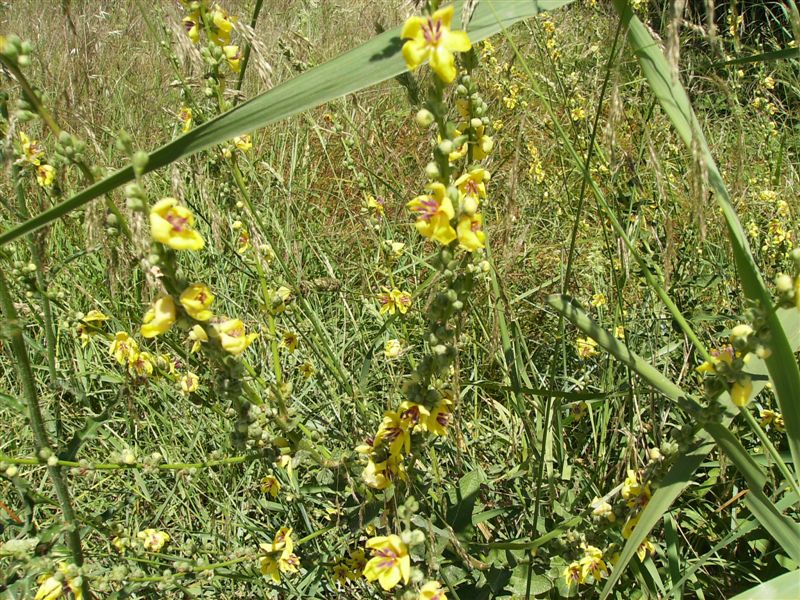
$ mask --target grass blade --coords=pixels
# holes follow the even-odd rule
[[[730,600],[773,600],[777,598],[796,598],[800,597],[800,571],[795,570],[776,577],[734,597]]]

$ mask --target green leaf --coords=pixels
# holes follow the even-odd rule
[[[402,54],[401,26],[377,36],[361,46],[304,73],[236,107],[149,154],[146,172],[153,171],[242,134],[248,133],[280,120],[395,77],[407,70]],[[469,24],[468,33],[473,43],[480,41],[525,18],[569,4],[573,0],[509,0],[495,3],[487,1],[478,4]],[[133,180],[133,167],[126,167],[114,173],[63,202],[0,234],[0,246],[50,223],[95,199]],[[456,2],[454,29],[460,24],[462,2]]]
[[[800,369],[794,356],[786,333],[773,306],[770,294],[756,266],[744,231],[733,208],[729,194],[696,118],[687,94],[680,82],[674,79],[663,53],[647,29],[635,15],[626,0],[613,0],[614,6],[628,31],[628,40],[635,53],[651,89],[689,150],[698,149],[707,171],[709,185],[713,189],[727,226],[729,237],[745,296],[761,307],[771,334],[770,355],[766,362],[783,418],[796,474],[800,460],[800,403],[795,401],[796,391],[800,389]]]
[[[800,598],[800,571],[796,570],[776,577],[734,597],[730,600],[773,600],[781,598]]]
[[[785,59],[800,58],[800,49],[796,48],[786,48],[778,50],[734,59],[712,64],[713,67],[744,64],[756,62],[772,62]]]

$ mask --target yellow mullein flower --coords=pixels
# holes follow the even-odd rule
[[[238,45],[225,45],[222,49],[229,66],[234,73],[240,73],[240,63],[242,58],[242,54]]]
[[[214,296],[209,287],[202,283],[193,283],[180,294],[179,301],[189,315],[194,319],[198,321],[207,321],[212,318],[213,314],[210,307],[214,300]]]
[[[730,392],[731,401],[738,407],[744,407],[749,403],[753,389],[752,379],[748,376],[743,376],[731,385]]]
[[[351,571],[347,563],[343,561],[338,561],[332,568],[332,574],[335,581],[340,584],[344,585],[349,581],[350,577]]]
[[[299,336],[294,332],[288,331],[283,334],[281,339],[280,346],[284,348],[292,355],[296,349],[299,342]]]
[[[436,241],[444,246],[456,239],[457,235],[450,222],[455,215],[452,203],[443,184],[435,182],[428,185],[429,194],[416,197],[407,204],[407,208],[416,214],[417,218],[415,225],[416,229],[422,236]]]
[[[277,478],[272,475],[268,475],[261,479],[261,489],[262,493],[269,494],[273,498],[277,498],[277,497],[282,486],[281,485]]]
[[[376,213],[380,217],[384,216],[385,212],[385,201],[379,197],[377,198],[371,195],[365,195],[365,204],[368,210]]]
[[[769,427],[773,427],[779,431],[783,431],[785,427],[781,413],[776,412],[768,409],[761,409],[759,415],[761,420],[760,425],[762,428]]]
[[[252,147],[252,140],[250,134],[246,134],[239,136],[235,136],[233,139],[234,146],[240,151],[244,153],[249,151]]]
[[[585,555],[579,562],[584,580],[591,575],[597,583],[604,577],[608,577],[608,569],[603,557],[603,552],[599,549],[590,545],[583,545]]]
[[[401,257],[404,251],[406,245],[405,243],[392,241],[390,242],[390,246],[392,253],[392,258],[397,258]]]
[[[486,198],[486,184],[491,178],[490,172],[483,168],[477,167],[460,176],[455,182],[456,186],[463,195],[467,197],[471,196],[477,199]]]
[[[251,334],[247,334],[243,323],[240,319],[231,319],[215,324],[214,327],[219,336],[221,344],[224,350],[234,355],[240,355],[259,335],[255,333]]]
[[[454,9],[451,5],[438,10],[428,17],[411,17],[405,22],[401,34],[401,38],[409,40],[404,43],[402,50],[408,68],[415,71],[424,61],[429,61],[431,69],[446,83],[452,82],[456,78],[455,58],[452,52],[468,52],[471,48],[471,43],[465,31],[454,31],[450,29]]]
[[[623,483],[621,494],[626,501],[628,508],[635,509],[645,507],[650,500],[651,494],[649,483],[640,483],[637,476],[636,471],[632,469],[628,469],[626,478]]]
[[[205,242],[198,232],[193,229],[194,215],[185,207],[178,205],[178,201],[174,198],[167,197],[162,199],[151,208],[150,215],[151,236],[156,241],[176,250],[199,250],[203,248]]]
[[[384,354],[386,358],[391,360],[399,357],[402,352],[403,347],[401,342],[397,339],[392,339],[385,342],[384,349]]]
[[[182,22],[187,35],[192,42],[193,43],[197,43],[200,37],[201,19],[199,12],[194,11],[182,19]]]
[[[44,188],[51,187],[54,181],[56,172],[55,168],[48,164],[43,164],[36,167],[36,179],[39,186]]]
[[[262,544],[261,549],[265,552],[265,556],[261,558],[260,564],[260,568],[263,575],[268,576],[276,583],[280,583],[280,573],[288,573],[297,572],[299,564],[299,559],[293,552],[293,541],[291,537],[292,528],[282,527],[276,534],[271,544]]]
[[[185,375],[181,377],[180,382],[180,386],[182,394],[188,395],[196,391],[199,387],[199,380],[198,376],[194,373],[189,371]]]
[[[362,474],[362,480],[370,487],[381,490],[387,488],[395,478],[406,479],[405,468],[402,462],[402,456],[391,456],[385,461],[376,463],[370,458]]]
[[[628,518],[623,526],[621,533],[624,539],[628,539],[632,533],[639,521],[641,514],[637,514]]]
[[[427,421],[430,416],[430,411],[422,405],[407,400],[402,402],[398,410],[399,415],[401,420],[405,423],[408,430],[413,430],[418,427],[423,430],[427,429]]]
[[[485,248],[485,233],[481,230],[482,220],[482,215],[476,214],[471,216],[467,215],[462,215],[459,219],[457,227],[457,234],[460,247],[470,252]]]
[[[563,576],[568,587],[569,586],[577,585],[584,582],[583,570],[579,562],[574,561],[568,565],[563,572]]]
[[[191,108],[187,106],[183,106],[180,110],[178,115],[179,119],[182,123],[182,132],[187,133],[191,129],[193,121],[193,113]]]
[[[399,413],[392,411],[386,411],[382,421],[375,436],[374,445],[378,445],[383,442],[387,444],[391,456],[398,456],[402,454],[409,454],[411,446],[411,433],[409,429],[409,424],[406,420],[402,419]]]
[[[586,337],[588,338],[579,338],[576,342],[576,346],[579,357],[583,359],[589,358],[598,354],[597,348],[598,344],[594,339]]]
[[[308,379],[312,377],[315,373],[315,369],[312,363],[308,362],[305,362],[299,366],[298,370],[304,379]]]
[[[145,378],[151,376],[154,369],[152,355],[147,352],[141,352],[132,357],[128,364],[128,369],[130,374],[135,377]]]
[[[649,553],[651,556],[655,551],[655,547],[648,537],[641,543],[637,550],[637,555],[640,561],[643,562]]]
[[[420,590],[418,600],[448,600],[444,589],[442,589],[441,584],[437,581],[429,581],[424,584]]]
[[[403,542],[399,536],[393,534],[388,536],[380,536],[374,537],[367,541],[366,547],[372,550],[373,557],[367,562],[363,572],[367,580],[371,582],[377,579],[383,590],[388,591],[392,589],[401,581],[408,583],[410,576],[410,558],[407,545]]]
[[[82,580],[76,576],[66,564],[61,563],[58,568],[58,576],[54,574],[50,575],[45,574],[38,579],[39,586],[33,600],[55,600],[64,596],[67,592],[71,592],[74,600],[83,600]]]
[[[231,32],[236,21],[236,17],[230,17],[227,12],[217,4],[214,5],[209,13],[210,20],[209,27],[210,36],[213,42],[219,46],[224,46],[229,44],[230,40]]]
[[[696,371],[700,373],[712,373],[716,372],[716,367],[721,363],[729,365],[733,362],[734,354],[734,349],[730,346],[711,351],[711,360],[704,362],[696,368]]]
[[[109,320],[109,317],[105,315],[101,312],[93,309],[88,312],[80,321],[76,328],[83,345],[84,346],[88,345],[90,337],[94,335],[103,322]]]
[[[447,426],[448,426],[452,417],[451,407],[452,401],[444,397],[431,412],[425,422],[425,427],[429,433],[439,436],[447,436]]]
[[[116,359],[119,364],[128,364],[138,353],[138,343],[125,332],[120,331],[115,334],[115,338],[111,342],[109,350],[111,355]]]
[[[381,307],[379,312],[382,314],[388,313],[394,315],[397,310],[402,314],[406,314],[412,302],[412,297],[408,292],[404,292],[397,289],[389,290],[386,288],[382,288],[383,292],[377,296],[377,300]]]
[[[141,335],[146,338],[152,338],[162,334],[169,330],[176,320],[177,316],[175,304],[171,296],[165,295],[157,299],[143,317],[143,324],[140,330]]]
[[[597,293],[593,295],[591,302],[590,301],[591,306],[598,308],[607,305],[607,300],[605,294],[601,293]]]
[[[251,239],[249,231],[245,228],[240,228],[238,237],[237,241],[238,245],[237,250],[236,250],[238,254],[243,254],[248,251],[251,247],[250,241]]]
[[[195,324],[192,328],[189,333],[189,338],[193,343],[191,348],[190,353],[196,353],[200,348],[202,343],[208,342],[208,336],[204,328],[200,324]]]
[[[167,533],[149,528],[137,533],[137,539],[139,539],[144,549],[153,552],[159,552],[164,547],[166,543],[170,541],[170,537]]]
[[[39,166],[40,162],[39,158],[43,156],[44,152],[36,139],[32,140],[23,132],[19,132],[19,136],[23,154],[22,161],[26,162],[34,166]]]

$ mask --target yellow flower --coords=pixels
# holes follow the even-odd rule
[[[230,43],[230,36],[233,26],[236,21],[236,17],[230,17],[227,12],[218,5],[220,4],[214,4],[209,14],[210,19],[209,30],[212,41],[219,46],[224,46]]]
[[[629,517],[624,525],[621,533],[624,539],[628,539],[632,533],[639,521],[641,514],[636,514],[636,515]]]
[[[126,364],[130,362],[132,358],[138,354],[138,343],[125,332],[120,331],[115,334],[115,338],[111,343],[109,350],[111,355],[116,359],[119,364]]]
[[[185,289],[181,294],[179,298],[180,303],[191,317],[198,321],[207,321],[212,318],[213,314],[210,307],[214,300],[214,296],[207,285],[200,283],[194,283]]]
[[[410,452],[411,438],[411,434],[408,421],[402,419],[399,413],[392,411],[387,411],[384,415],[382,422],[375,436],[374,445],[378,445],[383,442],[388,445],[389,451],[391,456],[398,456],[402,454],[407,454]]]
[[[731,400],[737,407],[744,407],[749,403],[753,389],[752,379],[748,376],[744,376],[731,385],[730,394]]]
[[[576,343],[579,358],[586,359],[598,354],[597,348],[598,344],[594,339],[586,337],[588,338],[579,338]]]
[[[83,600],[83,591],[81,586],[82,582],[80,578],[76,576],[68,566],[62,563],[58,566],[59,576],[45,574],[38,579],[39,587],[33,600],[55,600],[64,596],[67,591],[71,592],[74,600]]]
[[[194,43],[198,43],[200,36],[200,20],[201,20],[199,12],[194,11],[182,19],[183,25],[188,37]]]
[[[365,197],[365,202],[367,209],[375,213],[379,217],[384,216],[385,212],[385,207],[384,209],[385,201],[380,197],[377,198],[371,195],[367,194]]]
[[[399,357],[402,352],[403,348],[401,342],[397,339],[392,339],[385,342],[384,349],[384,354],[386,358],[391,360]]]
[[[276,534],[272,544],[262,544],[260,549],[266,553],[260,560],[260,569],[262,574],[269,577],[276,583],[280,583],[280,579],[281,573],[292,573],[298,571],[299,563],[299,559],[293,552],[293,541],[291,538],[292,528],[282,527]]]
[[[442,589],[441,584],[437,581],[430,581],[425,583],[420,590],[418,600],[448,600],[444,589]]]
[[[476,214],[471,216],[467,215],[462,215],[459,220],[457,227],[457,234],[460,247],[470,252],[485,248],[485,233],[481,230],[482,220],[482,215]]]
[[[199,384],[199,379],[197,375],[190,371],[180,378],[180,387],[183,394],[188,395],[198,390]]]
[[[452,52],[468,52],[471,48],[471,43],[466,33],[462,31],[450,31],[453,14],[453,4],[438,10],[428,17],[411,17],[405,23],[401,33],[401,38],[409,40],[404,43],[402,50],[408,68],[414,70],[426,61],[430,61],[430,68],[446,83],[452,82],[456,78],[455,58]]]
[[[146,338],[152,338],[162,334],[169,330],[176,320],[176,309],[175,304],[171,296],[165,295],[157,299],[143,317],[143,324],[140,330],[141,335]]]
[[[281,485],[277,478],[271,475],[269,475],[262,478],[261,483],[261,489],[262,493],[269,494],[273,498],[277,498],[277,497],[282,486]]]
[[[200,324],[195,324],[192,328],[189,333],[189,338],[193,343],[190,352],[195,354],[200,348],[202,343],[208,342],[208,336],[204,328]]]
[[[299,340],[299,336],[294,332],[288,331],[283,334],[281,339],[280,346],[284,348],[291,354],[296,350]]]
[[[193,113],[191,108],[187,106],[182,106],[179,112],[179,119],[182,123],[182,132],[187,133],[191,129],[193,121]]]
[[[405,479],[406,475],[404,466],[402,462],[402,456],[391,456],[385,461],[375,463],[371,457],[362,473],[362,480],[370,487],[381,490],[386,488],[391,484],[394,479]],[[366,449],[362,446],[356,449],[361,453]],[[369,452],[372,448],[368,446]]]
[[[242,56],[239,46],[235,45],[225,45],[222,49],[229,66],[234,73],[240,73],[240,64]]]
[[[715,373],[718,365],[723,364],[731,365],[734,357],[734,349],[730,346],[725,347],[711,351],[711,360],[703,362],[701,365],[696,368],[696,371],[700,373]]]
[[[40,187],[48,187],[52,186],[56,172],[53,166],[47,164],[43,164],[36,167],[36,176],[37,182]]]
[[[608,569],[606,564],[603,559],[603,552],[594,546],[587,545],[583,545],[585,555],[579,562],[582,572],[582,576],[585,581],[590,574],[597,583],[604,577],[608,577]]]
[[[437,405],[427,418],[425,423],[427,431],[433,435],[442,436],[447,436],[447,427],[452,417],[451,407],[453,402],[446,398],[442,398]]]
[[[637,550],[637,555],[640,561],[643,562],[648,554],[652,555],[655,551],[655,547],[648,537],[642,542]]]
[[[760,425],[763,428],[768,426],[773,427],[778,431],[783,431],[785,427],[782,414],[768,409],[761,409],[759,415],[761,420]]]
[[[591,305],[597,308],[607,305],[607,301],[606,296],[602,293],[597,293],[592,296]]]
[[[245,134],[240,136],[235,136],[233,139],[234,146],[239,150],[244,153],[249,151],[252,147],[252,142],[250,134]]]
[[[584,582],[585,579],[583,573],[580,563],[574,561],[567,566],[563,572],[563,576],[568,587],[569,586],[577,585]]]
[[[141,352],[132,357],[129,361],[128,368],[131,375],[135,377],[145,378],[152,375],[154,368],[151,354],[147,352]]]
[[[408,430],[413,430],[417,428],[424,430],[427,429],[427,420],[430,416],[430,411],[424,406],[408,400],[402,402],[398,410],[400,419],[405,423]]]
[[[150,217],[151,235],[154,240],[176,250],[198,250],[203,248],[204,241],[200,234],[193,229],[194,215],[186,208],[179,205],[177,199],[168,197],[162,199],[151,208]]]
[[[651,495],[651,491],[648,483],[641,484],[636,473],[633,469],[628,469],[626,479],[624,480],[621,492],[622,497],[627,501],[627,506],[632,509],[643,508],[649,502]]]
[[[419,233],[426,238],[432,239],[445,246],[456,239],[457,235],[450,223],[455,214],[452,203],[443,184],[435,182],[426,186],[431,192],[427,195],[422,195],[415,198],[407,204],[407,208],[416,214],[417,218],[415,226]]]
[[[381,305],[380,312],[382,314],[388,313],[394,315],[397,310],[402,314],[406,314],[412,302],[412,296],[407,292],[400,291],[396,288],[390,291],[386,288],[382,288],[383,292],[377,296],[378,303]]]
[[[490,154],[494,146],[494,142],[492,137],[485,134],[485,126],[481,125],[474,128],[475,132],[475,140],[472,144],[473,151],[472,156],[474,160],[481,160]]]
[[[158,552],[163,548],[166,543],[170,541],[170,537],[167,533],[149,528],[137,533],[137,537],[140,541],[145,550],[153,552]]]
[[[89,340],[96,332],[103,322],[109,320],[109,317],[105,315],[101,312],[93,309],[82,318],[76,328],[82,341],[82,345],[85,346],[88,344]]]
[[[405,243],[392,241],[390,242],[390,246],[392,253],[392,258],[397,258],[401,257],[404,251],[406,245]]]
[[[249,231],[245,228],[241,228],[239,232],[238,241],[237,239],[238,245],[237,250],[236,250],[238,254],[243,254],[249,250],[251,246],[250,241],[251,237]]]
[[[43,156],[44,152],[36,139],[30,140],[26,134],[20,131],[19,136],[23,153],[22,161],[27,162],[34,166],[39,166],[40,162],[39,158]]]
[[[479,167],[472,169],[458,178],[455,182],[456,186],[465,197],[473,197],[477,199],[486,198],[486,184],[490,179],[490,172],[483,168]]]
[[[309,379],[314,375],[315,371],[314,365],[310,362],[306,361],[298,367],[298,370],[304,379]]]
[[[393,589],[401,580],[407,584],[410,578],[410,558],[406,544],[396,535],[374,537],[367,541],[366,547],[372,549],[372,557],[367,563],[363,572],[367,580],[371,582],[377,579],[383,590],[387,591]]]
[[[220,342],[223,348],[228,352],[234,355],[240,355],[259,335],[255,333],[247,335],[244,325],[240,319],[231,319],[213,325],[220,338]]]

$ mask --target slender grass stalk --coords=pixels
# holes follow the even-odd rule
[[[244,50],[238,79],[235,88],[237,91],[241,91],[244,80],[245,73],[248,66],[252,48],[252,44],[248,42]],[[263,0],[256,0],[250,24],[250,28],[254,30],[263,4]],[[239,95],[234,100],[234,104],[237,102]]]
[[[768,437],[763,429],[756,421],[748,407],[740,407],[740,413],[743,417],[752,431],[755,433],[782,474],[792,488],[798,499],[800,499],[800,487],[785,462],[781,457],[779,453]]]
[[[4,275],[0,271],[0,304],[6,319],[6,326],[11,329],[10,335],[19,378],[28,406],[28,416],[34,439],[34,443],[37,454],[52,454],[52,450],[44,424],[42,413],[38,402],[36,385],[21,327]],[[80,567],[84,561],[80,535],[78,530],[70,492],[58,465],[48,465],[47,470],[56,492],[63,515],[65,539],[75,564]],[[89,593],[87,578],[82,578],[82,589],[86,598]]]

